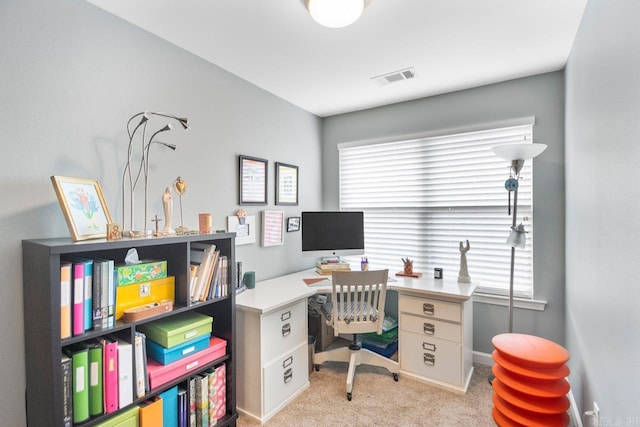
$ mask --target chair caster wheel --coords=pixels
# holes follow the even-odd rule
[[[317,373],[320,369],[320,365],[318,364],[314,364],[314,368]]]
[[[348,392],[350,393],[347,393],[347,397],[348,401],[351,401],[352,399],[352,393]]]
[[[399,377],[398,373],[393,373],[393,375],[394,381],[398,382],[399,381]]]

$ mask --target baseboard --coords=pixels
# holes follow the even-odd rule
[[[491,355],[490,354],[476,351],[473,351],[473,361],[474,365],[475,363],[487,366],[493,366],[494,362]]]

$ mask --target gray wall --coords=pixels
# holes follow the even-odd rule
[[[155,147],[151,156],[150,213],[162,216],[161,193],[180,174],[190,185],[183,199],[185,225],[197,228],[197,212],[212,211],[215,229],[225,228],[225,217],[238,210],[237,154],[258,156],[269,160],[269,207],[247,207],[249,214],[257,214],[266,208],[284,210],[287,216],[298,215],[302,209],[321,209],[320,150],[320,119],[81,0],[3,0],[0,4],[0,91],[1,194],[4,201],[0,206],[0,270],[4,276],[0,288],[0,361],[0,426],[25,426],[24,408],[23,315],[22,304],[21,239],[69,235],[49,178],[51,174],[98,179],[114,219],[121,222],[120,185],[128,140],[125,125],[130,116],[144,110],[165,111],[189,117],[193,128],[187,132],[175,129],[161,140],[179,145],[175,153]],[[237,256],[247,270],[255,270],[259,280],[310,267],[300,255],[300,233],[286,233],[283,246],[261,248],[259,243],[238,247]],[[296,164],[300,167],[300,207],[274,207],[274,161]],[[174,213],[174,226],[180,224]]]
[[[640,207],[640,190],[637,165],[640,154],[640,43],[640,3],[636,0],[589,0],[566,70],[566,214],[567,310],[566,323],[568,348],[571,354],[571,384],[578,406],[583,410],[591,409],[593,400],[597,401],[601,410],[601,425],[640,426],[640,362],[640,335],[637,330],[640,322],[638,273],[640,269],[640,249],[637,244],[640,233],[640,223],[634,215]]]
[[[534,298],[549,301],[544,312],[520,309],[514,310],[514,332],[527,333],[545,337],[559,343],[564,344],[564,97],[564,72],[555,72],[507,82],[374,109],[326,118],[323,123],[323,201],[325,208],[336,208],[338,204],[338,158],[337,143],[374,139],[389,140],[407,135],[471,126],[527,116],[535,116],[534,140],[549,145],[548,149],[534,161],[534,242]],[[494,335],[508,331],[508,312],[506,307],[474,302],[474,351],[489,353],[493,350],[490,340]]]

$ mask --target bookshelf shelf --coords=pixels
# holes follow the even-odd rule
[[[93,416],[87,421],[70,425],[75,427],[96,426],[150,398],[177,385],[186,386],[190,377],[222,363],[226,364],[226,415],[217,421],[219,426],[235,425],[238,415],[236,409],[235,350],[236,346],[235,317],[235,293],[232,286],[235,276],[235,233],[208,234],[107,241],[103,239],[74,242],[69,239],[36,239],[23,241],[23,296],[24,312],[27,425],[32,426],[65,426],[63,421],[64,415],[63,378],[61,355],[66,347],[108,336],[114,336],[133,343],[138,326],[163,318],[194,311],[214,318],[212,335],[226,340],[226,354],[162,385],[148,390],[143,397],[136,397],[134,380],[134,401],[110,414]],[[123,262],[129,248],[137,248],[141,259],[161,259],[167,261],[168,275],[175,277],[174,310],[130,323],[119,320],[111,327],[100,330],[90,329],[81,334],[61,339],[61,260],[71,257],[112,259],[117,263]],[[189,286],[191,248],[192,244],[212,244],[228,259],[227,280],[229,287],[229,295],[202,302],[191,302]]]

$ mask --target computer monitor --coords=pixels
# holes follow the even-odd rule
[[[363,212],[343,211],[318,211],[314,212],[302,212],[301,216],[302,224],[302,256],[308,256],[329,258],[350,255],[364,255],[364,229]]]

